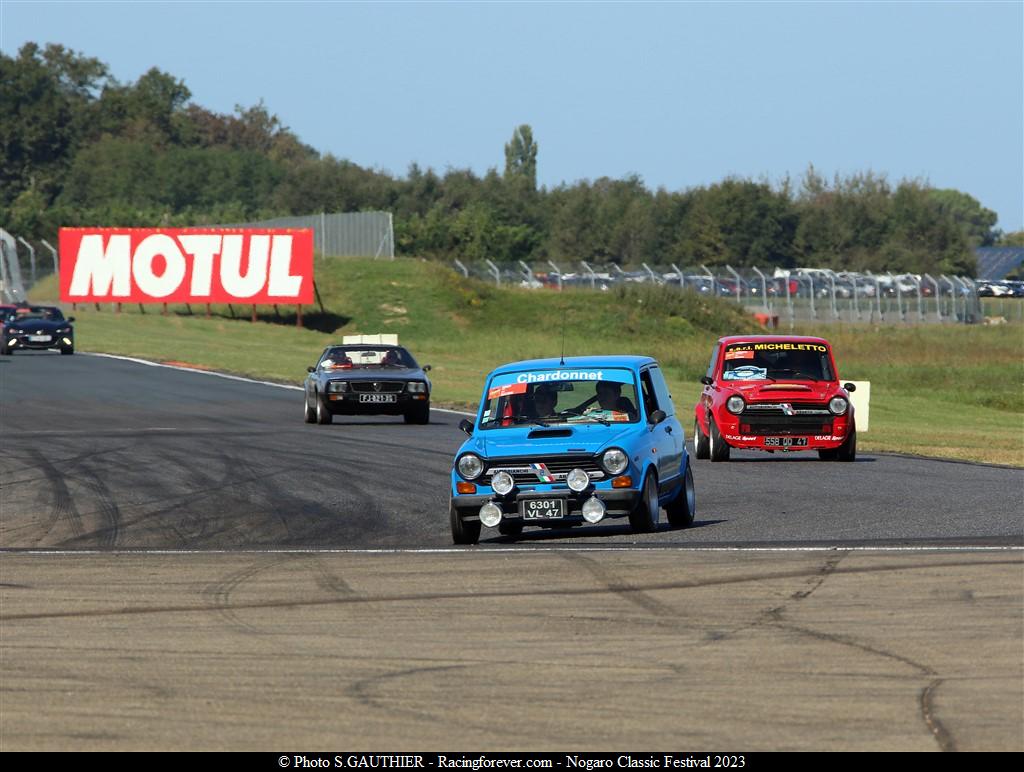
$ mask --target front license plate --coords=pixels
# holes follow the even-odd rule
[[[51,341],[51,336],[47,335],[29,335],[28,337],[29,341],[36,342],[47,342]]]
[[[520,510],[522,517],[526,520],[544,520],[565,518],[566,503],[564,499],[557,498],[555,499],[534,499],[521,501]]]
[[[808,439],[805,437],[767,437],[764,443],[766,447],[806,447],[808,444]]]
[[[397,395],[393,394],[361,394],[359,397],[359,403],[397,403]]]

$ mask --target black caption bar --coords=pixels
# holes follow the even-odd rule
[[[401,753],[388,754],[372,753],[321,753],[278,753],[271,766],[295,771],[323,769],[376,770],[422,769],[427,770],[542,770],[546,769],[567,771],[582,770],[589,772],[605,769],[628,770],[669,770],[700,769],[737,770],[751,768],[755,754],[714,752],[636,753]]]

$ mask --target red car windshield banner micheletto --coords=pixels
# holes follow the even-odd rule
[[[225,228],[61,228],[59,236],[60,260],[60,294],[62,302],[309,304],[313,303],[313,235],[311,229]]]

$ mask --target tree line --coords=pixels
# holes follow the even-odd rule
[[[398,253],[440,259],[588,263],[779,267],[820,266],[838,269],[974,275],[973,247],[1019,240],[1021,234],[1002,235],[995,227],[996,215],[964,191],[934,188],[922,180],[888,181],[884,175],[868,172],[827,179],[810,166],[800,180],[767,181],[731,177],[714,184],[677,191],[649,189],[640,178],[583,180],[550,188],[537,186],[538,142],[527,124],[516,128],[504,149],[505,164],[479,175],[467,169],[432,170],[411,165],[404,177],[366,168],[309,147],[261,103],[226,116],[196,105],[183,81],[154,67],[132,83],[119,83],[102,61],[59,46],[27,43],[13,57],[0,53],[0,226],[24,238],[53,238],[59,226],[158,226],[209,225],[319,212],[384,210],[393,212]]]

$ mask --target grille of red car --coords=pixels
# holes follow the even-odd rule
[[[757,436],[772,435],[802,435],[831,434],[832,423],[834,416],[826,405],[810,403],[755,403],[748,406],[740,416],[740,423],[750,430],[744,429],[743,433]]]

